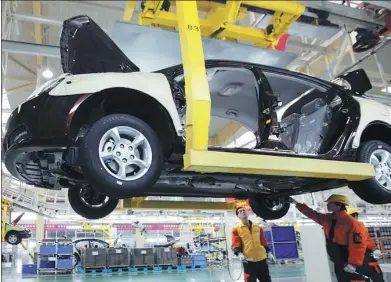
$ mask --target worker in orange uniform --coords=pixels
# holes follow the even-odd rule
[[[371,255],[376,259],[374,260],[378,260],[380,259],[382,255],[381,251],[377,249],[377,247],[375,243],[370,236],[366,227],[363,222],[358,221],[359,224],[362,230],[365,235],[365,239],[367,243],[367,248],[372,252]],[[358,220],[359,215],[359,211],[357,209],[353,208],[349,208],[348,210],[347,208],[347,213],[357,220]]]
[[[367,247],[367,242],[364,234],[357,220],[347,214],[346,206],[350,204],[346,196],[333,194],[327,200],[327,207],[330,213],[325,214],[314,211],[304,204],[300,204],[295,199],[290,198],[290,202],[296,205],[297,209],[305,215],[323,227],[327,243],[326,246],[329,257],[334,264],[335,273],[339,282],[365,282],[368,277],[374,282],[384,282],[382,273],[377,263],[371,255]]]
[[[245,208],[240,207],[236,209],[236,214],[241,221],[238,225],[233,228],[232,235],[232,248],[235,255],[239,256],[239,257],[243,263],[245,282],[256,282],[258,280],[262,282],[271,282],[271,279],[268,265],[266,259],[267,258],[276,261],[268,246],[263,229],[257,224],[253,224],[248,218],[248,214]]]

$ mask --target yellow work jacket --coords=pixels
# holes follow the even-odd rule
[[[238,225],[233,228],[232,235],[232,249],[240,249],[246,258],[250,258],[253,262],[257,262],[266,259],[266,249],[268,247],[265,235],[262,228],[257,224],[252,224],[251,230],[244,224],[241,221]]]

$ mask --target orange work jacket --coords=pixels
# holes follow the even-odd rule
[[[366,237],[358,221],[344,211],[335,212],[336,222],[334,230],[334,239],[331,241],[339,245],[347,247],[349,254],[348,263],[357,266],[362,266],[367,248],[367,242]],[[304,204],[296,204],[298,210],[311,219],[323,227],[326,238],[328,240],[333,214],[331,213],[325,214],[317,212],[313,210]]]
[[[233,228],[232,235],[232,248],[239,250],[243,253],[246,258],[250,258],[253,262],[257,262],[266,259],[266,250],[269,250],[264,232],[262,228],[257,224],[252,224],[251,229],[246,225],[241,222]]]

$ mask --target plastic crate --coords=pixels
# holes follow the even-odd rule
[[[37,264],[24,264],[26,265],[22,265],[22,274],[37,274]]]
[[[59,269],[73,269],[73,259],[57,259],[57,263],[56,268]]]
[[[196,266],[206,266],[207,262],[206,256],[204,255],[193,255],[193,265]]]
[[[56,253],[56,245],[41,245],[40,248],[40,255],[55,255]]]
[[[72,255],[73,253],[73,245],[58,245],[57,250],[57,254],[62,255]]]
[[[40,269],[51,269],[53,268],[54,270],[55,266],[55,261],[45,261],[41,260],[39,266]]]

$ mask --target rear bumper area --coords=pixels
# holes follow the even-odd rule
[[[19,233],[23,239],[31,238],[31,231],[24,230],[26,231],[20,231]]]

